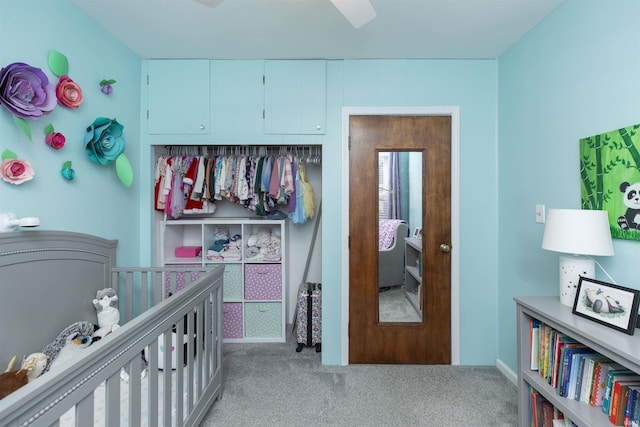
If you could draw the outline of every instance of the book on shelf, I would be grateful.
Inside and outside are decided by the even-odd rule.
[[[566,393],[566,397],[572,400],[576,400],[576,390],[580,390],[582,382],[582,378],[584,366],[584,356],[596,354],[596,352],[589,348],[585,348],[581,351],[577,351],[572,354],[571,366]]]
[[[621,381],[640,381],[640,376],[627,369],[622,370],[609,370],[607,374],[606,384],[603,399],[602,411],[605,415],[609,415],[611,410],[612,397],[614,390],[615,384]]]
[[[638,380],[622,381],[614,381],[611,394],[610,402],[609,419],[612,424],[618,426],[624,426],[624,415],[629,393],[628,392],[629,387],[633,385],[640,385],[640,376]]]
[[[626,427],[630,427],[632,419],[634,415],[635,408],[638,396],[638,392],[640,391],[640,386],[634,385],[629,387],[626,405],[624,412],[624,416],[623,425]]]
[[[567,344],[562,350],[562,357],[561,368],[558,377],[558,384],[557,391],[560,396],[564,397],[568,397],[572,370],[575,367],[574,362],[575,360],[573,356],[578,353],[589,352],[593,351],[584,345],[577,345]]]
[[[639,394],[637,394],[635,402],[633,411],[630,415],[630,426],[633,427],[640,427],[640,389],[636,392]]]
[[[576,400],[584,403],[589,404],[592,390],[595,367],[597,362],[611,361],[606,357],[597,353],[592,355],[586,355],[584,358],[584,367],[581,388],[578,395],[576,396]]]
[[[604,397],[609,370],[626,370],[622,366],[616,363],[606,361],[604,362],[596,362],[596,366],[594,368],[594,374],[593,383],[590,400],[590,406],[599,407],[603,406]]]
[[[539,357],[540,327],[541,322],[536,319],[530,319],[530,369],[533,371],[539,371]]]
[[[585,347],[573,339],[563,334],[557,333],[551,335],[554,337],[554,347],[550,362],[551,365],[549,378],[550,377],[549,383],[556,389],[562,383],[562,376],[568,362],[565,358],[566,350],[567,348]]]

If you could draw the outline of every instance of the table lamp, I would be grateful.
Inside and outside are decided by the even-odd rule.
[[[580,276],[595,278],[595,261],[591,256],[609,256],[614,255],[607,212],[603,210],[559,209],[548,209],[542,244],[542,249],[564,253],[560,257],[559,267],[560,289],[560,300],[562,304],[573,307]]]

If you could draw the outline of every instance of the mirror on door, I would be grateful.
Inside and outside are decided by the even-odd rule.
[[[386,152],[378,152],[379,239],[378,254],[379,259],[378,284],[379,322],[422,322],[422,254],[421,256],[423,201],[422,175],[423,160],[421,152]]]

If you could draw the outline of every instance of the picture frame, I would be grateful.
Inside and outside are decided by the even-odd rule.
[[[640,291],[587,277],[580,276],[572,313],[629,335],[634,334],[638,317],[638,309],[640,301]]]
[[[414,230],[413,234],[413,238],[415,239],[419,239],[422,238],[422,228],[420,227],[416,227]]]

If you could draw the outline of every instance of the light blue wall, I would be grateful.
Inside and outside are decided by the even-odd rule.
[[[114,166],[104,167],[95,165],[85,154],[83,140],[85,129],[97,117],[114,117],[123,125],[127,144],[126,153],[137,173],[139,163],[139,74],[140,60],[127,49],[97,26],[68,1],[31,1],[27,3],[19,0],[3,0],[0,15],[0,68],[15,62],[23,62],[42,69],[54,84],[58,79],[49,69],[47,60],[51,48],[60,51],[69,59],[69,76],[79,84],[83,91],[84,101],[76,111],[57,106],[51,114],[37,121],[29,121],[33,136],[32,142],[14,124],[13,117],[4,107],[0,107],[0,152],[9,149],[30,162],[35,169],[35,178],[17,187],[0,180],[0,212],[13,212],[20,216],[40,216],[41,222],[40,229],[85,232],[120,241],[117,255],[120,265],[137,265],[140,245],[137,233],[139,204],[138,191],[143,182],[136,173],[132,188],[126,189],[116,177]],[[45,144],[43,130],[49,123],[66,136],[67,142],[63,149],[55,152]],[[60,174],[63,162],[71,160],[78,176],[75,182],[64,181]],[[105,78],[117,79],[113,93],[109,98],[101,93],[98,82]]]
[[[585,137],[640,123],[640,28],[637,21],[640,16],[640,1],[568,0],[499,59],[499,249],[500,298],[499,303],[499,358],[515,371],[517,367],[514,295],[558,295],[558,254],[540,250],[544,226],[535,222],[535,204],[543,204],[550,208],[580,208],[579,139]],[[598,259],[619,284],[633,288],[640,288],[637,278],[637,258],[640,248],[637,242],[614,240],[615,257]],[[607,280],[597,271],[598,279]]]
[[[21,134],[6,111],[0,112],[0,148],[8,148],[31,161],[36,169],[36,179],[17,188],[0,182],[0,210],[11,210],[20,215],[40,215],[44,228],[81,231],[121,240],[118,257],[121,265],[150,261],[153,238],[150,217],[152,154],[148,141],[142,141],[145,127],[141,104],[145,101],[141,78],[145,64],[95,25],[67,1],[38,1],[30,16],[38,21],[57,23],[28,33],[20,21],[5,16],[21,16],[24,6],[20,0],[3,1],[0,55],[2,65],[22,61],[38,66],[53,78],[46,64],[47,53],[53,48],[65,53],[70,62],[70,74],[82,87],[86,100],[76,112],[58,108],[47,118],[33,124],[34,141],[30,142]],[[342,167],[341,107],[438,106],[460,106],[460,246],[460,286],[461,364],[494,364],[498,349],[497,322],[498,269],[497,164],[497,63],[491,60],[468,61],[391,60],[350,61],[327,61],[327,96],[326,135],[310,137],[264,137],[253,131],[251,144],[272,143],[291,144],[304,143],[323,144],[323,212],[322,243],[324,323],[323,364],[341,363],[341,267],[343,254],[337,249],[346,237],[341,231],[342,212],[341,191],[347,184],[339,172]],[[115,117],[124,124],[128,145],[127,153],[136,173],[133,187],[128,190],[120,185],[112,168],[96,167],[85,157],[82,142],[85,127],[97,116]],[[41,141],[42,128],[50,122],[68,137],[67,148],[54,153]],[[59,176],[59,166],[69,158],[79,174],[76,182],[66,183]],[[215,62],[231,77],[236,66],[253,76],[255,68],[251,62]],[[117,79],[112,97],[100,94],[97,84],[103,78]],[[217,135],[234,135],[232,124],[227,127],[222,123]],[[246,94],[253,109],[255,94]],[[20,34],[20,43],[8,43]]]

